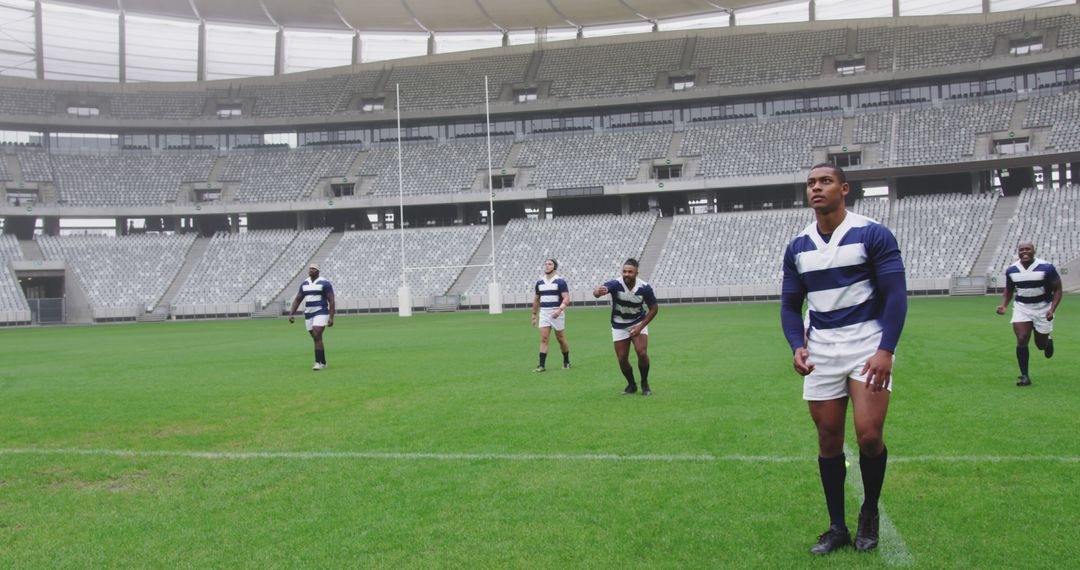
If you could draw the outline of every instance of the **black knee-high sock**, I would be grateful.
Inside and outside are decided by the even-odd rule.
[[[570,362],[569,355],[569,351],[565,351],[563,352],[562,352],[564,364],[568,364]]]
[[[643,386],[648,386],[648,376],[650,368],[649,364],[642,365],[640,362],[638,366],[641,378],[641,382]]]
[[[632,386],[636,386],[632,365],[629,364],[629,362],[624,363],[620,362],[620,368],[629,385]]]
[[[546,363],[547,353],[543,352],[539,352],[539,366],[541,367],[545,367]]]
[[[818,457],[820,475],[829,514],[831,526],[846,528],[846,524],[844,512],[844,485],[846,477],[846,456],[842,453],[836,457],[826,458]]]
[[[315,354],[316,362],[322,364],[326,364],[325,355],[325,350],[315,350]]]
[[[878,509],[878,504],[885,475],[888,454],[887,448],[883,447],[881,454],[876,457],[868,457],[860,452],[860,468],[865,494],[865,498],[861,510],[868,513],[875,513]]]
[[[1028,376],[1029,356],[1029,348],[1026,346],[1016,346],[1016,354],[1021,375]]]

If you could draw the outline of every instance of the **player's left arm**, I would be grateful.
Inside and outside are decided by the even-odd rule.
[[[881,317],[882,335],[877,351],[865,363],[861,373],[866,375],[865,387],[874,393],[886,389],[891,381],[893,358],[906,319],[907,303],[907,293],[905,273],[900,251],[894,236],[883,226],[879,226],[879,234],[867,244],[868,253],[875,272],[874,282],[877,293],[885,300]]]
[[[1052,321],[1057,308],[1061,301],[1063,296],[1063,289],[1062,282],[1055,270],[1055,275],[1056,279],[1051,280],[1052,298],[1050,307],[1046,314],[1047,321]]]
[[[332,327],[334,323],[334,319],[336,312],[336,300],[335,295],[332,289],[329,289],[326,293],[328,304],[328,308],[329,314],[327,326]]]
[[[565,310],[570,304],[569,292],[565,290],[560,293],[561,298],[561,302],[560,306],[555,309],[552,313],[553,318],[558,318]]]
[[[645,318],[639,323],[631,328],[630,331],[631,336],[635,336],[639,335],[641,331],[645,329],[653,319],[657,316],[659,309],[659,305],[654,293],[650,288],[644,300],[648,308]]]

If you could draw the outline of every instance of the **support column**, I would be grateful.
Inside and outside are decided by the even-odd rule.
[[[1069,181],[1068,177],[1067,166],[1065,163],[1057,164],[1058,171],[1059,177],[1058,175],[1059,184],[1064,187]]]
[[[1080,184],[1080,162],[1072,162],[1071,165],[1071,179],[1070,179],[1073,184]],[[1080,3],[1080,0],[1077,1]]]
[[[1053,185],[1052,175],[1053,169],[1052,165],[1042,165],[1041,167],[1043,175],[1043,189],[1046,190],[1051,189]]]
[[[355,30],[352,42],[352,64],[355,65],[362,63],[362,39],[359,30]]]
[[[629,215],[631,210],[630,205],[630,197],[626,195],[620,195],[620,215]]]
[[[729,13],[729,24],[728,22],[729,27],[735,27],[736,25],[736,15],[734,10],[730,10]]]
[[[36,0],[34,6],[35,32],[35,49],[36,79],[45,79],[44,66],[43,29],[42,3],[41,0]]]
[[[436,55],[437,51],[437,45],[434,32],[429,32],[427,43],[427,55],[431,56]]]
[[[118,54],[119,76],[119,83],[126,83],[126,21],[125,12],[121,10],[118,16],[119,45]]]
[[[127,218],[123,217],[116,217],[115,220],[115,231],[117,236],[124,236],[128,235],[128,222]]]
[[[198,30],[197,66],[197,81],[205,81],[207,77],[206,63],[207,61],[207,44],[205,20],[200,19]]]
[[[279,25],[275,38],[274,72],[275,77],[284,74],[285,58],[285,44],[284,27]]]
[[[576,39],[580,39],[579,40],[584,38],[583,30],[583,26],[580,26],[577,28]]]
[[[991,11],[991,0],[982,0],[982,13],[985,14],[989,14]]]
[[[501,46],[504,47],[509,47],[510,45],[510,41],[508,32],[504,30],[502,33]]]
[[[811,22],[816,21],[816,0],[809,0],[808,5],[808,20]],[[984,0],[985,2],[989,0]]]
[[[888,178],[886,182],[888,189],[888,200],[895,202],[898,198],[898,182],[896,178]]]
[[[55,216],[47,216],[42,219],[43,228],[42,229],[44,235],[56,237],[60,235],[60,218]]]

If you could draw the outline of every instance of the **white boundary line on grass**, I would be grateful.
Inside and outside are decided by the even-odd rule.
[[[330,451],[210,451],[41,448],[0,448],[0,455],[67,455],[133,457],[164,457],[237,460],[258,459],[291,459],[308,460],[331,459],[384,460],[489,460],[522,461],[604,461],[625,462],[776,463],[814,462],[814,455],[798,456],[678,454],[573,454],[507,453],[409,453]],[[1029,455],[1008,456],[986,455],[945,456],[927,455],[891,457],[890,463],[921,463],[926,462],[967,463],[1050,462],[1057,463],[1080,463],[1080,456]]]
[[[900,535],[898,530],[886,512],[884,504],[879,501],[878,511],[879,515],[879,529],[880,537],[879,548],[882,558],[887,566],[894,566],[905,567],[914,564],[914,559]],[[860,470],[859,476],[848,476],[848,484],[854,488],[858,504],[863,503],[864,493]],[[847,457],[858,457],[858,454],[852,452],[851,448],[845,442],[844,449]],[[857,458],[852,465],[859,465]]]

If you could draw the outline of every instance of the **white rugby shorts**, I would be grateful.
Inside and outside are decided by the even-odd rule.
[[[538,320],[538,328],[542,328],[549,327],[557,331],[562,331],[565,327],[565,311],[561,312],[557,318],[553,318],[551,313],[554,311],[541,311]]]
[[[313,317],[305,319],[306,330],[310,331],[315,327],[327,327],[329,320],[329,315],[324,314],[322,315],[317,315]]]
[[[815,369],[808,375],[804,377],[804,388],[803,399],[809,401],[821,401],[838,399],[849,395],[847,379],[849,378],[862,382],[866,382],[866,375],[861,373],[866,361],[876,353],[881,339],[881,333],[877,333],[866,339],[848,343],[819,343],[809,340],[807,347],[809,354],[807,363],[815,365]],[[886,386],[891,393],[892,389],[892,377]]]
[[[1053,329],[1053,321],[1046,320],[1046,313],[1050,307],[1049,303],[1030,304],[1014,302],[1011,319],[1011,323],[1024,322],[1031,322],[1038,333],[1043,334],[1050,334]]]
[[[620,329],[612,328],[612,334],[613,342],[630,339],[631,337],[629,330],[637,325],[633,325],[624,329]],[[647,326],[639,333],[642,335],[649,335]]]

